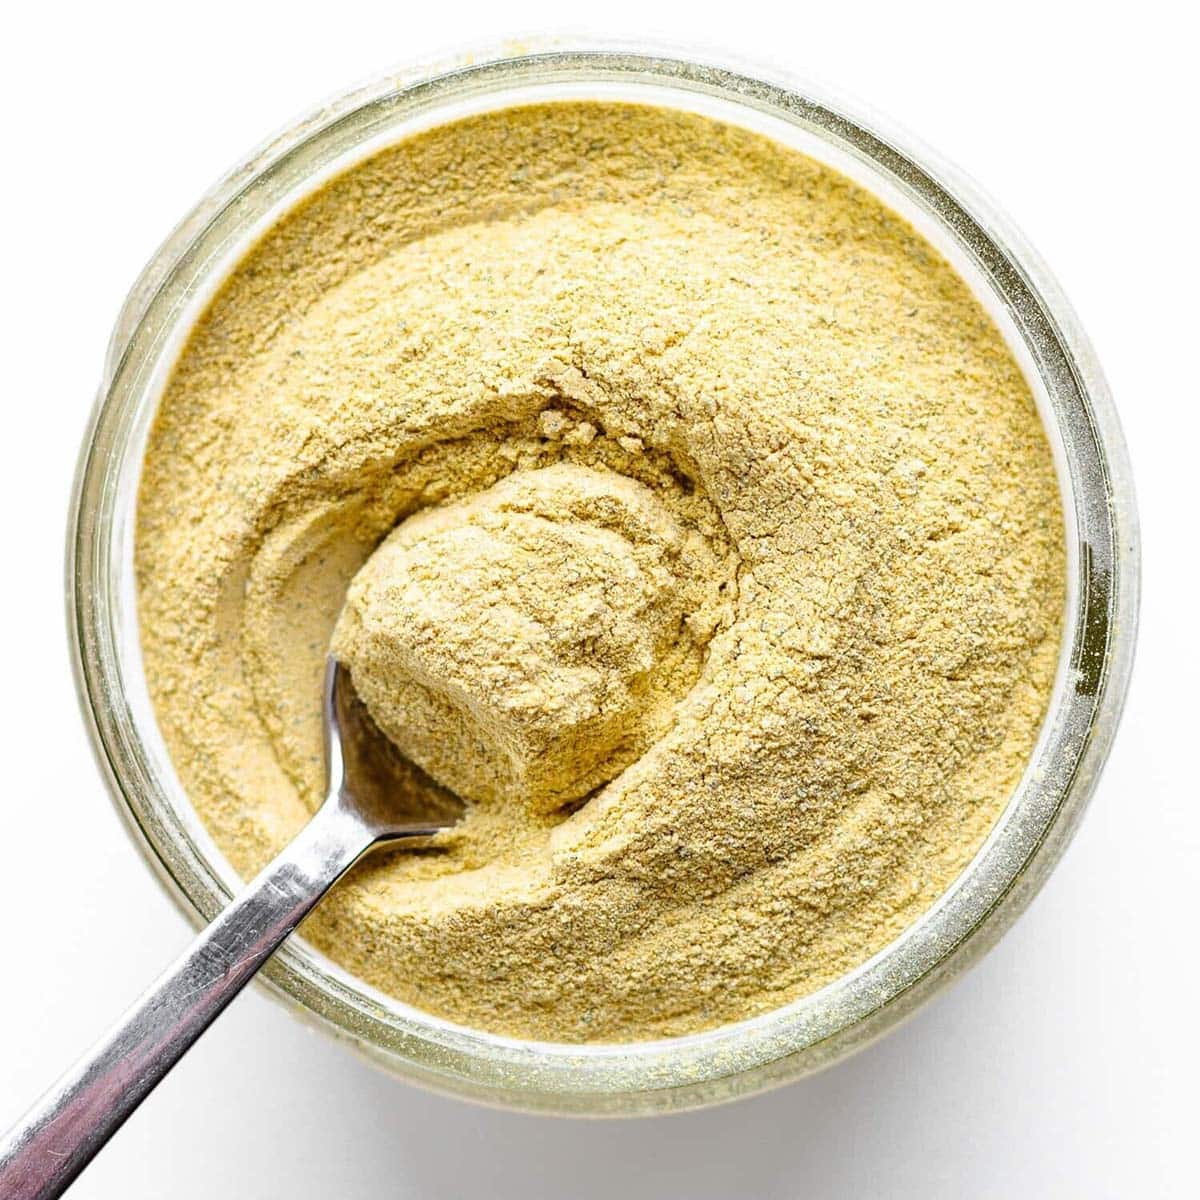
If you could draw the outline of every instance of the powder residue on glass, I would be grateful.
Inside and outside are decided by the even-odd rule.
[[[379,723],[410,757],[471,802],[465,820],[426,851],[382,853],[362,864],[305,925],[304,934],[343,966],[397,998],[452,1020],[504,1034],[563,1041],[624,1041],[687,1033],[762,1013],[824,985],[879,950],[930,906],[972,858],[1017,784],[1037,736],[1055,674],[1066,571],[1054,463],[1026,382],[991,319],[949,265],[896,214],[842,176],[764,137],[681,112],[609,103],[562,103],[488,113],[425,132],[352,167],[287,212],[239,262],[194,328],[167,383],[146,452],[136,534],[140,619],[149,689],[177,774],[221,849],[247,875],[292,838],[323,796],[320,679],[332,643]]]

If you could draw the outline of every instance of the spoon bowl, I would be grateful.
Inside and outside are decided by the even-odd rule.
[[[379,728],[355,689],[348,669],[332,657],[327,661],[324,691],[324,725],[328,796],[339,796],[345,805],[379,841],[430,837],[457,822],[464,812],[463,800],[437,782],[403,754]]]

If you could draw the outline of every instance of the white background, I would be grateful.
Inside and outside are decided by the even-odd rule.
[[[384,1076],[253,991],[243,996],[96,1161],[71,1194],[113,1200],[228,1197],[797,1197],[1146,1197],[1195,1195],[1196,927],[1200,824],[1197,772],[1195,606],[1198,359],[1195,33],[1181,27],[1178,4],[1095,5],[677,3],[613,0],[581,11],[559,3],[204,3],[22,5],[6,14],[0,48],[4,152],[0,207],[2,616],[7,677],[0,698],[7,761],[0,807],[0,1126],[6,1125],[183,944],[188,930],[133,850],[97,777],[78,717],[66,652],[61,561],[69,482],[111,322],[134,275],[178,217],[233,159],[314,101],[393,62],[474,39],[547,28],[689,39],[787,65],[828,80],[891,115],[973,174],[1021,224],[1071,295],[1109,375],[1130,442],[1144,529],[1145,578],[1139,659],[1117,747],[1080,834],[1032,909],[976,970],[885,1041],[824,1075],[724,1109],[649,1121],[572,1122],[496,1112],[425,1094]]]

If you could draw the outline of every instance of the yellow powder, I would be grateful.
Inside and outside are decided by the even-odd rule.
[[[152,698],[179,776],[223,851],[248,874],[293,836],[322,797],[320,681],[331,638],[380,724],[425,769],[474,802],[463,822],[429,851],[380,854],[359,867],[305,925],[305,935],[344,966],[398,998],[457,1021],[507,1034],[562,1040],[627,1040],[685,1033],[763,1012],[820,987],[877,951],[932,904],[972,857],[1013,790],[1034,744],[1054,676],[1065,575],[1061,520],[1053,464],[1028,388],[996,329],[953,270],[902,219],[841,176],[759,136],[692,115],[619,104],[568,103],[484,114],[417,136],[347,171],[282,218],[238,265],[194,330],[167,385],[147,449],[136,539],[142,637]]]

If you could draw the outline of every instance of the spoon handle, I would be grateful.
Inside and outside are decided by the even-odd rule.
[[[46,1200],[60,1196],[101,1147],[243,987],[339,877],[373,844],[376,833],[340,805],[336,796],[327,801],[294,841],[211,923],[90,1052],[69,1069],[0,1142],[0,1195],[6,1200]]]

